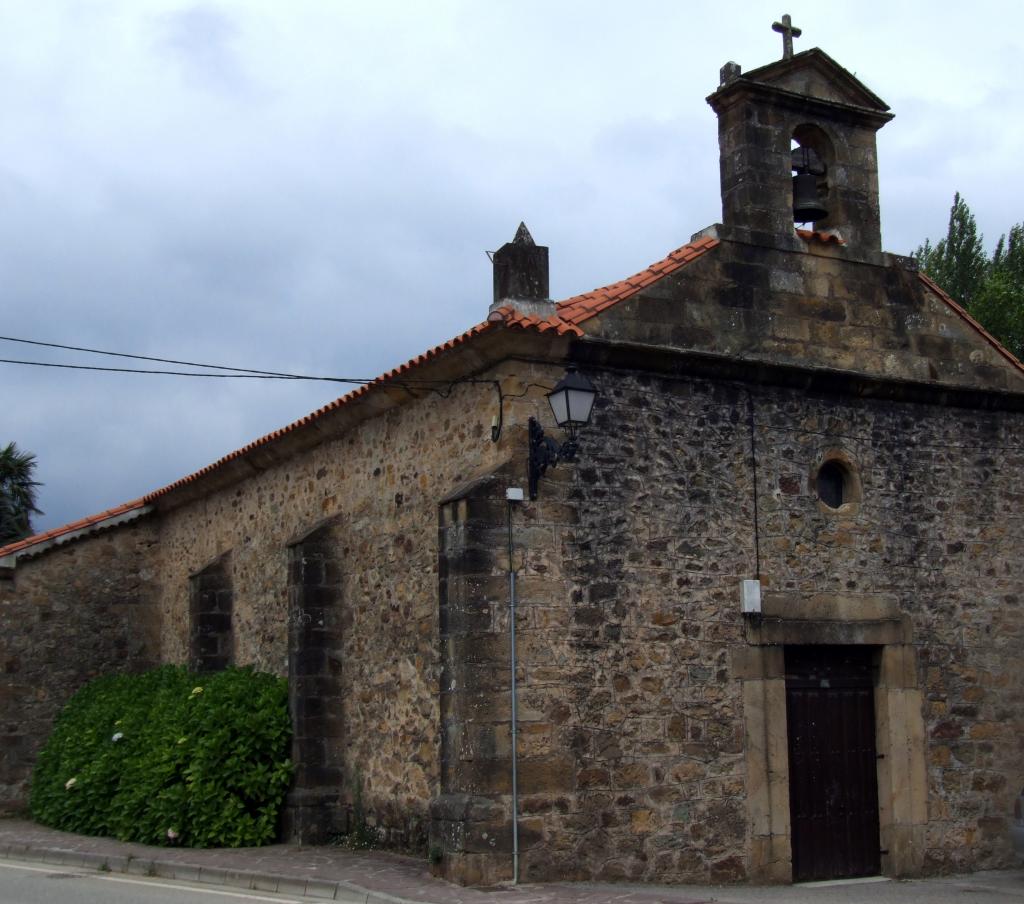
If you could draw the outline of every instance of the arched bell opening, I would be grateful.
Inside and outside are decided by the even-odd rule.
[[[820,127],[810,124],[802,124],[793,131],[791,143],[792,197],[793,219],[796,224],[816,224],[833,214],[829,175],[835,160],[832,142]]]

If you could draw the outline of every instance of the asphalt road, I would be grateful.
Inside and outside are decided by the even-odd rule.
[[[317,899],[196,885],[163,879],[129,876],[15,861],[0,861],[0,904],[256,904],[262,902],[303,904]]]
[[[248,904],[258,902],[273,904],[310,904],[324,899],[178,881],[13,860],[0,860],[0,904]],[[696,901],[718,904],[1024,904],[1024,871],[1020,870],[912,881],[860,880],[801,884],[796,886],[674,887],[673,892]],[[610,900],[607,886],[594,886],[595,896],[605,901]],[[584,891],[583,902],[586,898],[587,883],[566,886],[575,892]],[[619,884],[615,890],[623,895],[639,887]],[[537,901],[558,901],[558,895],[538,894]],[[458,894],[440,895],[439,900],[459,900]],[[536,886],[540,892],[561,886]],[[494,894],[495,904],[500,904],[501,893]],[[575,893],[569,899],[578,902],[582,899]],[[639,890],[651,891],[649,885]]]

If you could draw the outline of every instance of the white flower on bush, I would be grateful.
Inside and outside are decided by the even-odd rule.
[[[179,838],[179,833],[173,828],[168,828],[166,832],[166,836],[170,841],[174,841]]]
[[[65,784],[65,789],[69,790],[76,785],[77,781],[77,777],[70,777]]]
[[[177,744],[180,745],[184,745],[187,741],[188,740],[187,736],[183,736],[178,739]]]
[[[199,686],[193,687],[190,697],[194,697],[199,695],[203,693],[203,687]]]
[[[124,735],[122,732],[118,731],[112,736],[111,740],[115,743],[123,739]]]

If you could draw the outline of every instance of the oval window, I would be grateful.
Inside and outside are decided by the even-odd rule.
[[[837,509],[847,501],[847,471],[838,461],[830,460],[823,463],[818,472],[816,480],[816,488],[819,499],[830,508]]]

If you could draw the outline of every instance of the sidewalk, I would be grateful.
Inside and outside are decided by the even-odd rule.
[[[457,886],[431,876],[425,860],[378,851],[352,851],[331,847],[303,847],[284,845],[236,849],[200,849],[155,847],[63,832],[18,819],[0,819],[0,858],[39,861],[61,866],[106,869],[110,871],[329,899],[354,904],[498,904],[540,904],[704,904],[714,899],[709,895],[696,896],[663,886],[644,888],[609,885],[550,884],[517,886],[488,891]]]
[[[350,851],[339,848],[284,845],[239,849],[198,849],[153,847],[61,832],[18,819],[0,819],[0,859],[39,861],[56,866],[103,870],[340,901],[349,904],[654,904],[920,904],[960,904],[968,894],[971,904],[1024,904],[1024,870],[1014,870],[909,881],[875,879],[790,886],[742,886],[712,887],[583,883],[547,883],[483,890],[456,886],[430,876],[425,860],[377,851]]]

